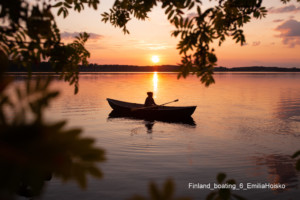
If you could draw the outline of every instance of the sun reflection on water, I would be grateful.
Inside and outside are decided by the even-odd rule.
[[[158,89],[158,76],[157,72],[154,72],[153,75],[153,92],[154,96],[153,94],[154,98],[156,98]]]

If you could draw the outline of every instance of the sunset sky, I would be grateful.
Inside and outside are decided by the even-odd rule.
[[[80,13],[71,12],[69,16],[65,19],[58,17],[57,21],[63,37],[66,42],[71,41],[72,37],[83,31],[90,33],[91,36],[86,46],[91,54],[90,62],[100,64],[149,65],[172,65],[180,62],[180,56],[176,47],[179,39],[171,37],[171,31],[176,29],[169,22],[160,6],[156,7],[150,14],[146,21],[141,21],[133,20],[129,22],[128,27],[130,34],[125,36],[121,29],[115,28],[110,23],[104,24],[101,20],[101,13],[108,11],[111,7],[114,1],[110,0],[101,0],[100,8],[96,11],[90,9],[86,9]],[[265,0],[264,5],[269,11],[267,17],[261,20],[256,19],[247,24],[244,29],[245,31],[247,44],[241,47],[229,38],[226,41],[221,47],[215,47],[218,58],[218,66],[233,67],[259,65],[268,66],[291,67],[300,67],[300,4],[293,0],[287,4],[283,4],[278,0]],[[214,5],[210,1],[204,0],[202,10]],[[156,63],[152,62],[155,54],[160,60]],[[191,14],[192,12],[185,14]]]

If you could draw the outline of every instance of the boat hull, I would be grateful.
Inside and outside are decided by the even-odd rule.
[[[179,107],[167,106],[160,106],[156,107],[144,108],[144,104],[139,104],[120,101],[108,98],[107,101],[114,111],[128,115],[134,116],[135,117],[153,119],[181,119],[190,117],[194,112],[196,108],[196,106]]]

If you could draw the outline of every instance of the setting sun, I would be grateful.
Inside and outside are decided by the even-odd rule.
[[[153,55],[151,59],[153,63],[158,63],[160,60],[158,56],[157,55]]]

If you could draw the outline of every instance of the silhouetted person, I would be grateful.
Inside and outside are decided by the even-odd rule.
[[[147,92],[148,97],[146,98],[144,106],[148,107],[149,106],[155,106],[156,104],[153,98],[153,92]]]

